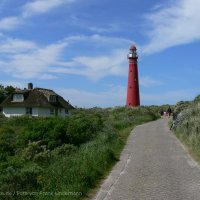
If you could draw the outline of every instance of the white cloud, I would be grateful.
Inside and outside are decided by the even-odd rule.
[[[84,56],[84,51],[82,56],[76,56],[70,61],[59,63],[60,67],[52,69],[51,68],[51,72],[71,74],[76,74],[85,76],[92,80],[96,81],[106,76],[113,75],[119,76],[123,76],[127,75],[127,70],[128,62],[126,57],[127,51],[127,47],[134,42],[123,38],[111,37],[107,37],[96,34],[95,35],[87,36],[82,35],[78,36],[67,37],[64,41],[71,44],[75,44],[81,42],[81,44],[86,44],[91,46],[91,51],[90,49],[91,56]],[[107,50],[107,52],[103,51],[100,55],[93,55],[93,48],[102,48]]]
[[[15,76],[25,78],[25,79],[35,77],[42,78],[37,76],[41,74],[42,73],[46,73],[44,72],[48,71],[48,67],[49,67],[55,64],[58,59],[59,59],[60,53],[64,47],[64,44],[53,44],[41,49],[36,49],[38,50],[34,52],[27,55],[15,55],[10,65],[15,66],[15,70],[16,74]],[[18,75],[17,73],[18,71]]]
[[[27,3],[23,6],[23,11],[22,15],[24,18],[32,16],[32,15],[45,13],[51,11],[51,10],[56,8],[65,4],[69,4],[74,2],[77,0],[35,0]]]
[[[87,56],[74,57],[72,62],[66,62],[66,65],[63,61],[62,63],[57,62],[62,65],[60,67],[52,68],[51,67],[50,72],[58,73],[73,74],[81,75],[89,78],[90,80],[97,81],[102,78],[111,75],[119,76],[123,76],[127,75],[127,71],[128,69],[124,67],[128,65],[127,61],[125,56],[126,54],[125,50],[121,49],[120,49],[116,51],[111,51],[108,55],[100,56],[87,57]]]
[[[87,56],[77,57],[76,57],[73,59],[77,66],[81,66],[84,68],[84,72],[85,76],[86,76],[93,80],[97,80],[103,77],[110,75],[119,75],[117,76],[125,75],[127,74],[127,70],[124,70],[124,66],[127,65],[126,62],[126,57],[123,55],[126,55],[126,51],[122,49],[123,50],[119,50],[111,52],[109,55],[103,56],[85,57]]]
[[[163,84],[162,82],[155,80],[147,76],[143,77],[140,77],[140,80],[139,81],[141,86],[148,87],[150,87],[159,86]]]
[[[63,41],[72,43],[75,42],[86,42],[88,44],[94,44],[95,42],[96,47],[103,46],[107,45],[108,48],[113,48],[111,49],[122,47],[126,47],[126,51],[127,49],[127,45],[130,45],[134,43],[133,41],[128,39],[117,37],[109,37],[103,36],[99,34],[94,34],[89,36],[83,35],[78,35],[65,38],[65,40]]]
[[[128,43],[130,42],[122,38],[103,37],[99,35],[85,36],[77,36],[65,38],[63,41],[59,41],[45,47],[40,47],[39,45],[29,41],[22,40],[9,38],[1,34],[0,37],[3,39],[0,44],[0,51],[6,55],[6,58],[0,60],[1,64],[0,69],[5,72],[6,72],[15,77],[20,77],[26,79],[32,78],[36,78],[41,79],[41,73],[47,74],[42,78],[49,79],[57,77],[60,73],[69,74],[82,75],[94,81],[96,81],[104,77],[111,75],[119,76],[123,76],[127,75],[128,62],[126,58],[127,49],[126,48]],[[81,56],[74,55],[71,59],[67,59],[64,55],[67,55],[66,51],[67,52],[73,51],[77,46],[78,43],[80,46],[80,40],[82,45],[91,45],[90,56],[86,56],[84,51]],[[98,55],[92,53],[93,49],[91,48],[97,48],[101,49]],[[107,52],[101,52],[102,49],[107,49]],[[99,42],[100,46],[98,47]]]
[[[54,75],[50,74],[43,74],[38,78],[44,80],[48,80],[57,79],[58,77]]]
[[[119,30],[119,27],[118,26],[114,24],[111,24],[105,27],[97,27],[95,26],[89,27],[89,30],[94,32],[101,33],[115,32],[115,31]]]
[[[116,86],[104,92],[100,92],[94,93],[96,92],[91,92],[75,89],[70,88],[66,89],[65,88],[56,90],[62,96],[67,100],[69,100],[72,104],[73,106],[84,107],[88,108],[89,107],[97,107],[95,106],[102,107],[107,107],[114,106],[125,105],[126,88],[121,86]]]
[[[18,17],[7,17],[0,20],[0,29],[5,30],[10,30],[14,29],[23,23],[23,20]]]
[[[9,53],[9,54],[13,53],[26,52],[30,50],[33,50],[37,48],[37,45],[34,43],[30,41],[23,40],[17,39],[9,38],[1,34],[0,37],[0,52],[3,53]]]
[[[36,78],[40,79],[43,78],[52,78],[55,76],[48,74],[48,76],[47,77],[48,69],[48,68],[55,65],[60,58],[60,55],[62,51],[66,46],[67,45],[64,41],[63,43],[57,42],[59,43],[52,44],[45,47],[39,47],[36,45],[32,45],[32,49],[31,47],[29,51],[13,53],[13,50],[8,48],[5,50],[10,50],[9,54],[7,51],[8,60],[4,60],[0,62],[1,64],[1,70],[15,77],[23,79]],[[23,44],[24,44],[22,40],[21,42]]]
[[[106,76],[113,75],[122,76],[127,75],[127,68],[125,68],[128,64],[126,57],[127,49],[125,49],[126,45],[131,43],[130,41],[122,38],[103,37],[99,35],[85,36],[77,36],[66,38],[63,40],[69,44],[77,46],[76,44],[80,42],[84,44],[90,45],[94,47],[98,47],[99,45],[110,51],[106,54],[104,51],[103,55],[92,55],[92,48],[91,51],[91,56],[76,56],[69,61],[63,62],[57,62],[58,67],[50,69],[50,72],[58,73],[75,74],[85,76],[92,80],[96,81]]]
[[[150,9],[153,11],[154,11],[158,10],[162,8],[162,4],[156,4]]]
[[[161,51],[167,48],[179,45],[184,44],[190,43],[200,39],[200,11],[199,13],[200,5],[200,0],[177,0],[176,2],[172,1],[170,6],[157,10],[146,16],[149,23],[152,28],[149,33],[150,41],[147,45],[143,47],[142,52],[149,54]]]
[[[0,20],[0,29],[3,30],[10,30],[14,29],[23,24],[24,24],[26,19],[31,17],[35,15],[42,14],[46,13],[60,6],[69,4],[78,1],[76,0],[32,0],[27,3],[22,7],[22,11],[19,15],[6,17],[1,19]]]

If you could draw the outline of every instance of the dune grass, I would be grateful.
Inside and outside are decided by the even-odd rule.
[[[2,123],[0,126],[0,168],[1,172],[0,179],[0,188],[1,196],[5,199],[22,199],[55,200],[59,199],[72,200],[77,200],[85,198],[88,194],[108,172],[119,159],[120,155],[132,128],[137,125],[146,122],[157,119],[158,115],[146,108],[129,109],[122,107],[117,108],[103,109],[98,108],[92,109],[77,109],[70,117],[65,119],[57,118],[27,118],[27,117],[8,119],[1,119]]]
[[[178,102],[176,106],[176,109],[178,114],[177,118],[174,122],[174,128],[173,130],[178,139],[186,146],[190,154],[200,163],[200,105],[199,107],[200,97],[198,96],[193,100],[195,101],[187,102]]]

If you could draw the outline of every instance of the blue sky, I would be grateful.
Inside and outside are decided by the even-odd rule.
[[[35,87],[42,87],[52,89],[67,99],[74,105],[81,107],[88,107],[99,106],[103,107],[125,105],[128,69],[127,53],[131,44],[135,44],[138,48],[139,62],[139,73],[141,105],[150,105],[173,104],[181,100],[191,100],[200,93],[200,11],[200,0],[194,0],[122,0],[43,0],[22,0],[18,1],[8,0],[0,0],[0,83],[4,85],[11,85],[23,88],[27,87],[27,82],[32,82]]]

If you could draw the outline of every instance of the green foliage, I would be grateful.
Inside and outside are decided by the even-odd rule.
[[[9,86],[5,87],[5,92],[7,96],[11,94],[15,91],[15,88],[12,86]]]
[[[2,161],[6,160],[7,156],[15,155],[13,154],[16,152],[14,152],[16,144],[16,136],[14,130],[10,127],[1,127],[0,130],[0,161]]]
[[[4,99],[13,92],[14,92],[15,88],[13,86],[9,86],[5,87],[4,86],[0,84],[0,103],[3,102]]]
[[[4,86],[0,85],[0,103],[4,100],[6,96],[6,92],[5,91]]]
[[[192,103],[188,101],[182,101],[178,102],[175,106],[175,112],[178,113],[179,113],[184,110],[188,108],[188,106]]]
[[[77,118],[77,116],[73,118],[73,116],[69,121],[66,135],[69,141],[69,143],[76,145],[79,145],[88,141],[94,138],[98,131],[100,131],[102,126],[102,121],[100,116],[96,115],[94,115],[91,119],[91,117],[86,115],[82,115],[82,116]]]
[[[174,131],[177,136],[182,142],[186,144],[193,155],[200,161],[200,106],[199,102],[200,96],[199,94],[194,100],[194,101],[189,102],[185,102],[181,101],[176,104],[176,112],[178,113],[177,118],[173,123],[174,123]]]
[[[120,153],[132,128],[136,125],[148,121],[157,119],[158,116],[154,109],[146,107],[131,109],[122,107],[102,109],[100,108],[86,109],[77,109],[73,111],[72,115],[67,118],[41,118],[19,117],[8,119],[4,118],[0,118],[0,191],[14,193],[14,196],[6,195],[4,199],[23,199],[24,197],[16,194],[16,191],[20,192],[25,191],[29,192],[25,199],[80,199],[87,195],[89,189],[95,186],[98,180],[100,180],[111,167],[119,158]],[[60,192],[69,194],[63,196],[55,195]],[[30,192],[36,192],[37,195],[31,197]],[[51,192],[53,195],[45,195],[45,192]]]
[[[8,98],[8,94],[9,95],[16,90],[15,89],[13,86],[9,86],[5,87],[4,86],[0,84],[0,105],[6,98],[7,96]],[[3,117],[2,112],[2,107],[0,107],[0,122],[1,124],[2,115]]]
[[[200,95],[199,95],[195,97],[194,102],[196,103],[200,102]]]
[[[175,108],[174,109],[174,105],[165,104],[165,105],[158,106],[154,105],[150,106],[147,107],[148,110],[154,112],[152,113],[156,113],[160,114],[161,111],[167,111],[167,110],[170,106],[173,112]]]

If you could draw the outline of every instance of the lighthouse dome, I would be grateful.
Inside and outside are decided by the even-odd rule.
[[[130,50],[136,50],[137,49],[135,45],[131,45],[130,48]]]

